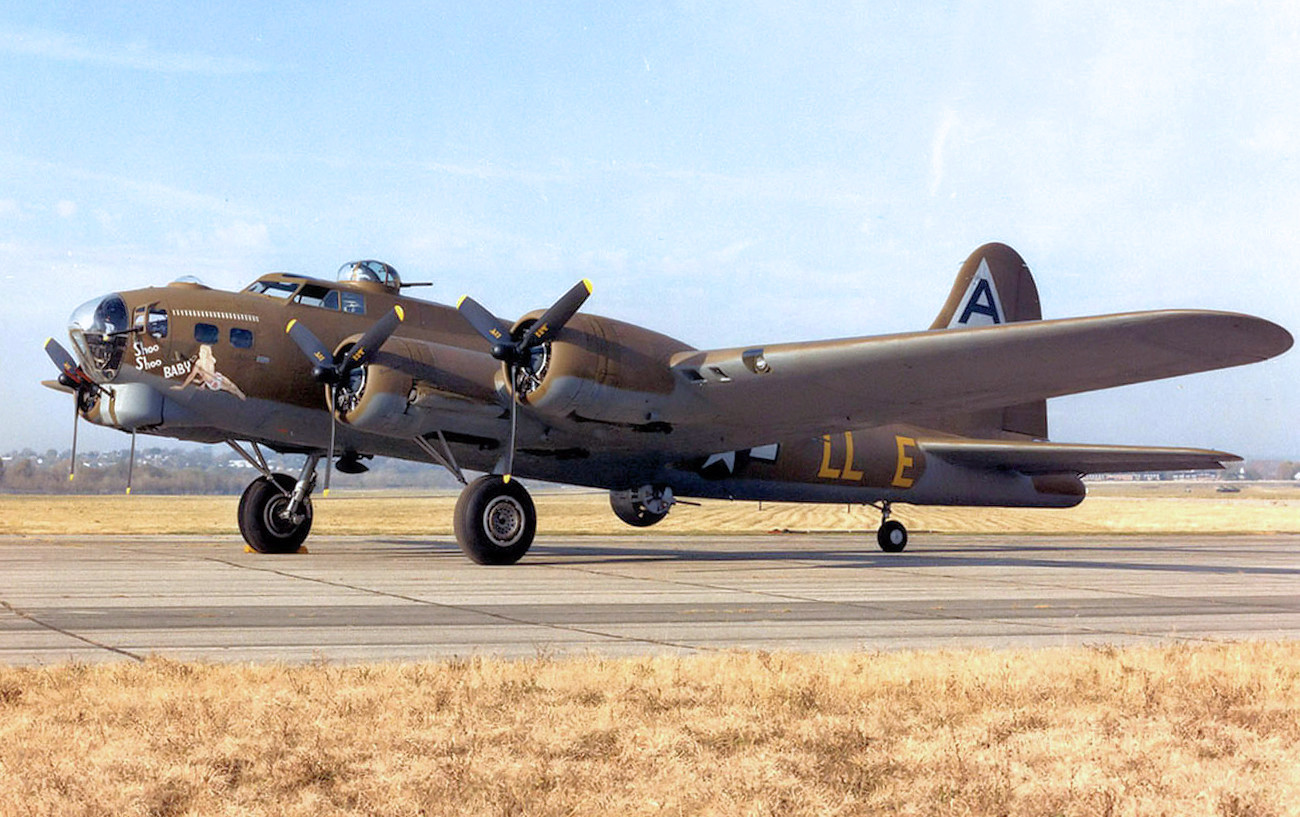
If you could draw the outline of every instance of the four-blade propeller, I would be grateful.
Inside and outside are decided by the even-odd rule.
[[[533,370],[534,362],[533,351],[542,345],[563,328],[592,293],[593,287],[589,280],[583,279],[562,296],[517,338],[513,338],[508,327],[493,314],[469,296],[462,296],[456,307],[474,329],[488,341],[492,356],[506,365],[511,393],[510,422],[510,439],[504,471],[504,479],[508,482],[512,474],[516,442],[517,408],[521,398],[518,373],[524,372],[535,378],[539,373]]]
[[[308,327],[296,319],[290,320],[285,331],[313,363],[313,378],[325,385],[327,405],[331,418],[330,440],[325,481],[325,492],[329,490],[331,472],[333,468],[337,422],[337,394],[341,386],[347,383],[352,372],[368,363],[404,320],[404,311],[400,305],[396,305],[366,331],[341,360],[336,362],[332,354]]]

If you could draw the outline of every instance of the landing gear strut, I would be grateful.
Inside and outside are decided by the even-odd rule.
[[[877,540],[880,550],[891,553],[898,553],[903,551],[906,547],[908,539],[908,533],[904,525],[897,521],[889,518],[891,514],[891,503],[883,502],[879,505],[882,515],[882,521],[877,533]]]
[[[499,475],[485,475],[469,483],[462,492],[456,504],[454,514],[454,530],[459,547],[471,560],[481,565],[510,565],[520,560],[530,547],[535,533],[537,517],[534,504],[525,488],[516,480],[507,480]]]

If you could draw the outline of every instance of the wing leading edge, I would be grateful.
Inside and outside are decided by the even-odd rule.
[[[700,386],[699,393],[707,408],[698,418],[721,429],[731,447],[746,447],[812,428],[828,432],[923,419],[957,411],[974,411],[1257,362],[1285,352],[1294,342],[1287,330],[1266,320],[1241,314],[1210,311],[1171,310],[1021,323],[969,329],[954,329],[831,341],[681,353],[671,360],[675,369]]]

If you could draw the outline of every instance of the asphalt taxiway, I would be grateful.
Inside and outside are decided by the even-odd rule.
[[[478,654],[506,656],[679,653],[724,649],[829,650],[1193,642],[1300,637],[1300,536],[969,536],[917,534],[905,554],[881,554],[870,535],[681,536],[541,537],[523,562],[510,568],[485,568],[468,563],[448,537],[314,537],[306,555],[268,556],[245,553],[238,537],[0,537],[0,664],[128,660],[151,656],[222,661],[409,660]]]

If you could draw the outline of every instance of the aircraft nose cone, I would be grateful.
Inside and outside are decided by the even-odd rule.
[[[111,294],[87,301],[75,310],[69,318],[69,334],[83,367],[111,380],[116,374],[127,342],[130,317],[124,301],[118,293]]]

